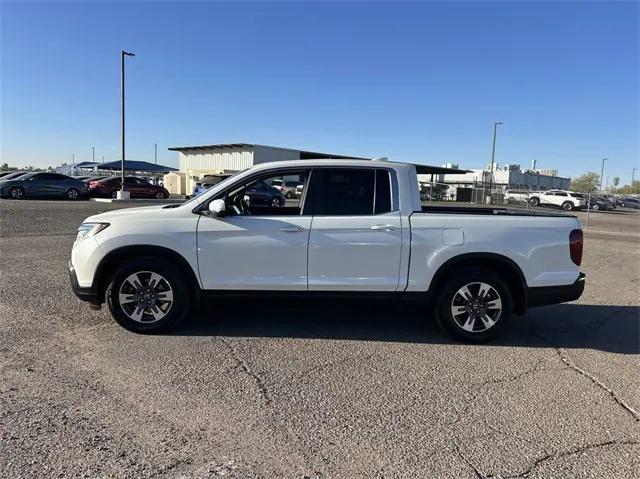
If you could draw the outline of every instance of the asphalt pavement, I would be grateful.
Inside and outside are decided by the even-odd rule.
[[[506,334],[488,345],[457,344],[442,333],[420,302],[227,300],[209,301],[175,334],[146,336],[131,333],[114,324],[106,310],[93,311],[74,297],[68,283],[66,266],[77,226],[86,216],[119,207],[111,203],[0,200],[0,477],[92,477],[377,478],[584,477],[628,478],[640,476],[640,252],[637,234],[640,214],[600,216],[601,231],[619,230],[617,236],[587,232],[583,270],[588,275],[584,296],[575,303],[535,309],[514,320]]]

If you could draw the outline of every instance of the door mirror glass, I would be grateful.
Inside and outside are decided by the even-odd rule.
[[[209,203],[209,212],[211,212],[213,216],[217,217],[221,217],[225,215],[224,214],[226,207],[225,203],[223,199],[215,199]]]

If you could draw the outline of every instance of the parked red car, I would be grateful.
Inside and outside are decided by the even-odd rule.
[[[169,197],[169,192],[163,187],[158,185],[154,185],[142,179],[136,177],[128,176],[125,179],[125,190],[130,192],[130,198],[152,198],[163,199]],[[110,177],[90,182],[88,186],[90,196],[99,197],[110,197],[115,198],[118,192],[121,188],[121,177]]]

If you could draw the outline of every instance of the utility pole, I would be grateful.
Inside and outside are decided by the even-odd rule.
[[[502,122],[494,122],[493,141],[492,154],[491,163],[490,178],[489,191],[489,195],[491,195],[492,185],[493,185],[494,169],[495,151],[496,147],[497,127],[498,125],[502,125]]]
[[[135,56],[135,54],[122,50],[121,53],[121,191],[125,192],[125,56]],[[124,199],[124,193],[122,193],[120,198]]]
[[[95,163],[95,147],[92,146],[92,162]]]
[[[603,158],[602,161],[601,171],[600,180],[600,192],[603,192],[603,179],[605,162],[607,161],[607,158]]]
[[[157,166],[157,143],[154,143],[154,162]]]
[[[632,170],[631,185],[633,188],[633,185],[635,177],[635,171],[639,168],[633,168]]]

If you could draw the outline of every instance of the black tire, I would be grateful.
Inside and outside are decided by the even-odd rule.
[[[293,193],[289,191],[289,192],[286,193],[285,198],[288,199],[293,199],[294,197]]]
[[[79,199],[80,197],[80,191],[75,188],[71,188],[67,190],[66,195],[67,199],[70,200],[75,201]]]
[[[12,199],[17,199],[15,200],[23,199],[24,197],[24,190],[20,187],[14,187],[9,190],[9,197]]]
[[[533,197],[529,199],[529,201],[530,205],[534,206],[538,206],[540,203],[540,201],[538,197]]]
[[[565,201],[561,206],[564,211],[569,211],[573,210],[574,206],[571,202],[567,201]]]
[[[155,196],[157,200],[158,199],[166,199],[167,197],[167,195],[162,191],[158,191]]]
[[[110,192],[110,197],[113,199],[117,198],[117,194],[118,190],[114,190]]]
[[[463,341],[476,343],[488,341],[500,333],[509,321],[513,310],[513,301],[511,291],[502,278],[493,271],[482,268],[469,268],[460,269],[445,278],[442,288],[437,296],[436,309],[436,319],[441,328],[450,335]],[[470,327],[479,326],[478,330],[473,332],[463,329],[463,325],[459,324],[472,316],[465,312],[455,318],[453,314],[454,302],[461,297],[457,295],[459,290],[465,286],[474,285],[470,288],[475,288],[478,283],[483,283],[491,287],[501,301],[501,310],[495,318],[495,322],[490,327],[483,329],[486,325],[483,320],[475,319]]]
[[[599,211],[600,208],[599,205],[595,204],[597,205],[594,205],[590,208],[594,211]]]
[[[153,333],[172,330],[176,328],[188,313],[192,302],[187,280],[184,273],[177,268],[171,263],[163,259],[155,257],[145,257],[128,260],[115,272],[110,280],[105,293],[105,300],[110,313],[117,323],[126,329],[138,333]],[[120,291],[132,285],[126,279],[136,273],[140,273],[139,277],[143,278],[150,273],[157,273],[169,285],[169,289],[172,293],[172,303],[167,306],[166,312],[162,311],[165,315],[159,320],[151,319],[152,313],[150,309],[145,309],[139,322],[133,319],[126,313],[125,308],[131,308],[132,303],[120,303]],[[137,306],[133,306],[134,310],[138,310]]]

